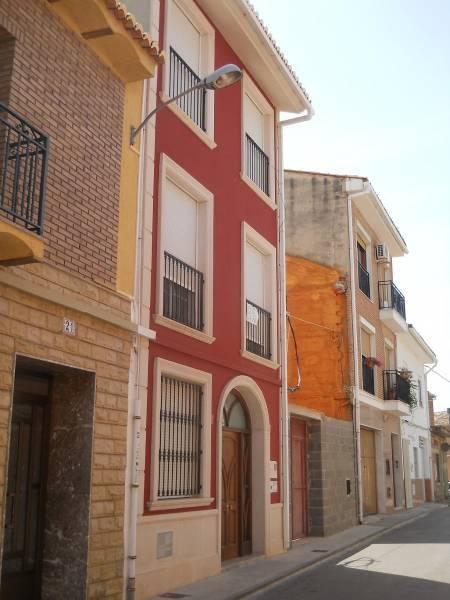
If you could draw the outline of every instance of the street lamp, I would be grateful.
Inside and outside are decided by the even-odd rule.
[[[234,84],[242,78],[242,72],[240,68],[232,64],[226,64],[208,75],[197,84],[191,87],[186,90],[162,103],[149,113],[137,128],[131,127],[130,136],[130,144],[134,145],[135,138],[142,128],[144,127],[148,120],[160,110],[169,104],[197,89],[216,90],[222,89]]]

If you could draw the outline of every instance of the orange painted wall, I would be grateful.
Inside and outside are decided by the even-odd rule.
[[[290,404],[295,404],[322,412],[329,417],[351,421],[352,413],[347,390],[349,383],[349,366],[348,335],[346,294],[337,294],[332,286],[342,277],[338,271],[302,258],[286,256],[287,294],[287,308],[295,335],[299,352],[301,375],[301,385],[299,390],[288,394]],[[296,360],[292,332],[288,326],[288,386],[295,386],[297,379]]]

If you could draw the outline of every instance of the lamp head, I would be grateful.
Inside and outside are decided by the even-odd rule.
[[[205,77],[203,82],[206,89],[212,90],[216,90],[224,88],[234,84],[242,78],[242,72],[240,68],[233,64],[226,64]]]

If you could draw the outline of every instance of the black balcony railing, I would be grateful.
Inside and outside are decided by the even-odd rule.
[[[379,281],[379,305],[380,309],[393,308],[406,320],[405,302],[405,298],[392,281]]]
[[[375,389],[374,368],[367,365],[367,358],[363,354],[362,359],[362,382],[364,391],[365,391],[371,394],[375,394]]]
[[[45,199],[49,139],[19,115],[0,102],[0,213],[8,219],[38,234],[42,234]]]
[[[411,384],[409,380],[404,378],[398,370],[384,370],[383,374],[384,400],[400,400],[406,403],[410,404],[410,390]]]
[[[178,54],[173,48],[170,48],[169,81],[169,97],[173,97],[194,86],[200,83],[201,79]],[[179,98],[176,102],[181,109],[204,131],[206,131],[206,89],[197,89]]]
[[[247,351],[267,359],[271,359],[271,314],[247,299],[246,306],[246,347]]]
[[[364,266],[360,263],[358,263],[358,271],[359,285],[359,289],[370,299],[370,277],[368,272]]]
[[[253,139],[246,133],[246,172],[248,177],[268,196],[269,194],[269,158]]]
[[[179,259],[164,251],[164,278],[163,301],[163,315],[168,318],[200,331],[204,329],[203,312],[204,277],[202,273]]]

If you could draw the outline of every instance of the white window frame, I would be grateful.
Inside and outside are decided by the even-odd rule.
[[[162,70],[162,82],[161,101],[167,101],[169,97],[170,42],[171,23],[174,3],[183,12],[200,32],[200,40],[201,70],[198,75],[202,78],[214,71],[215,65],[215,29],[192,0],[166,0],[165,7],[164,50],[167,58]],[[206,131],[204,131],[174,102],[168,105],[169,109],[210,148],[213,149],[217,146],[214,135],[214,114],[215,110],[214,97],[214,92],[207,90],[205,103],[206,117]]]
[[[241,109],[241,179],[269,206],[275,211],[277,207],[276,201],[275,180],[275,146],[274,142],[275,134],[275,116],[274,109],[266,99],[248,74],[244,70],[241,89],[242,90]],[[264,116],[264,139],[265,141],[263,150],[269,159],[269,195],[267,196],[250,178],[247,174],[246,155],[246,128],[245,99],[247,94]]]
[[[356,235],[355,246],[357,245],[359,237],[364,242],[366,251],[367,267],[369,278],[370,295],[368,298],[366,295],[359,287],[359,277],[357,271],[356,280],[358,283],[358,290],[373,303],[376,296],[374,292],[374,283],[375,285],[373,274],[373,246],[371,237],[361,223],[357,219],[356,226]],[[358,269],[358,254],[356,248],[356,263],[355,268]]]
[[[213,194],[170,158],[164,154],[160,154],[158,221],[157,281],[156,290],[156,311],[153,317],[156,324],[161,325],[211,345],[215,340],[213,333],[213,228],[214,198]],[[205,280],[204,287],[204,330],[200,331],[168,318],[163,315],[164,271],[164,257],[165,243],[163,223],[167,219],[165,198],[167,193],[167,181],[170,181],[192,197],[199,204],[205,212],[203,220],[205,224],[204,231],[198,231],[198,235],[203,235],[205,252],[204,261],[205,266],[204,275]]]
[[[278,368],[278,324],[277,283],[276,256],[276,248],[246,222],[242,222],[241,259],[241,288],[242,292],[241,299],[241,355],[248,359],[273,369]],[[246,350],[246,307],[247,293],[246,272],[247,246],[248,242],[252,245],[260,252],[264,255],[269,262],[270,270],[270,276],[266,283],[267,296],[270,300],[271,326],[271,349],[272,357],[270,360],[259,356]],[[263,307],[267,310],[270,308]]]
[[[206,506],[211,504],[214,500],[211,496],[211,408],[212,386],[212,374],[157,357],[154,362],[153,387],[153,403],[152,436],[150,474],[150,498],[147,504],[148,510],[175,509],[189,507]],[[177,378],[197,384],[202,385],[202,409],[201,462],[200,469],[201,491],[200,495],[195,497],[171,499],[158,499],[159,453],[159,442],[160,424],[159,415],[161,403],[161,379],[163,375]]]
[[[364,317],[360,316],[359,317],[360,326],[359,331],[359,353],[360,361],[359,359],[360,366],[362,362],[362,353],[361,334],[361,330],[364,330],[370,337],[370,347],[371,357],[376,357],[376,328],[368,321]],[[377,398],[377,379],[375,370],[374,371],[374,392],[373,396]],[[370,392],[367,392],[363,387],[363,381],[361,376],[360,385],[360,391],[371,396]],[[376,365],[374,369],[378,368]],[[361,366],[359,367],[361,370]]]
[[[424,404],[423,399],[424,394],[423,393],[422,378],[419,376],[417,376],[417,394],[418,406],[422,408],[423,408]]]

